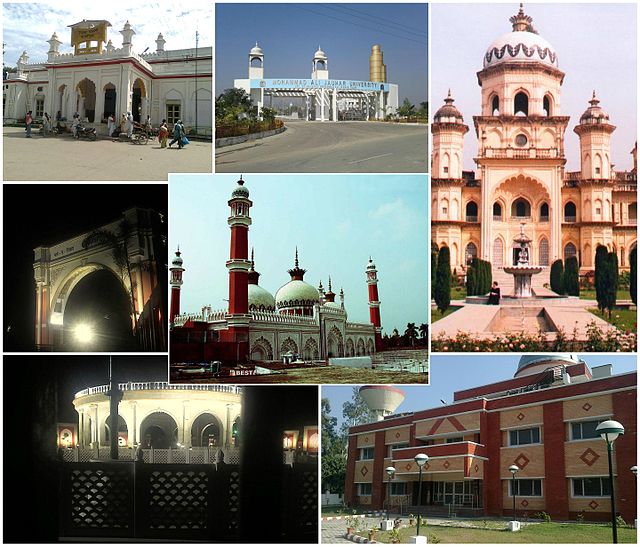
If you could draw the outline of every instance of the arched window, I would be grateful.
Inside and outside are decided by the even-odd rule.
[[[504,257],[504,246],[502,241],[500,238],[496,238],[493,243],[492,262],[493,266],[499,267],[503,265]]]
[[[531,208],[530,204],[525,198],[520,198],[513,202],[512,207],[512,211],[511,213],[512,217],[522,218],[531,216]]]
[[[540,242],[539,249],[539,266],[549,266],[549,244],[547,239],[543,238]]]
[[[259,57],[252,57],[250,61],[250,66],[256,68],[262,68],[262,59]]]
[[[564,258],[565,262],[570,257],[575,256],[577,255],[577,251],[576,246],[572,243],[567,243],[564,248]]]
[[[491,116],[495,116],[499,115],[499,99],[497,95],[494,95],[491,101]]]
[[[545,95],[543,99],[543,107],[544,115],[547,116],[552,116],[552,103],[551,99],[549,95]]]
[[[564,207],[564,222],[576,222],[576,206],[574,202],[568,201]]]
[[[520,92],[515,95],[514,101],[514,115],[521,115],[528,116],[528,97],[525,92]]]
[[[540,222],[548,222],[549,220],[549,207],[547,203],[543,203],[540,207],[540,219],[539,217]]]
[[[477,247],[474,242],[469,242],[466,247],[465,252],[465,261],[467,265],[470,264],[473,259],[477,257]]]
[[[478,205],[473,201],[469,201],[466,205],[465,216],[467,222],[478,222]]]
[[[493,219],[496,220],[502,220],[502,208],[500,204],[501,203],[495,202],[493,205]]]

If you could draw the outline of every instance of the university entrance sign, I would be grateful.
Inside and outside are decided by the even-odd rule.
[[[342,91],[378,91],[389,92],[389,84],[381,82],[329,79],[275,79],[250,79],[250,87],[253,89],[294,90],[307,89],[328,89]]]

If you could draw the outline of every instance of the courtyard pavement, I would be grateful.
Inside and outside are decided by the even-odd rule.
[[[25,129],[18,127],[3,127],[3,172],[5,181],[166,181],[169,173],[212,173],[212,143],[193,141],[180,151],[175,145],[170,149],[161,149],[157,139],[150,140],[146,145],[137,145],[126,142],[114,142],[110,139],[100,138],[96,141],[75,140],[69,135],[44,138],[35,130],[31,139],[25,138]]]
[[[216,172],[248,173],[252,172],[279,173],[293,172],[312,173],[342,172],[349,173],[368,172],[385,173],[424,173],[428,171],[427,154],[427,144],[428,128],[427,124],[411,125],[378,122],[308,122],[287,120],[287,130],[278,135],[216,149]]]

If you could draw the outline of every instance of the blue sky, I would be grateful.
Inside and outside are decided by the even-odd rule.
[[[254,205],[251,210],[252,224],[249,234],[249,245],[254,247],[256,270],[261,273],[260,285],[273,294],[290,279],[287,270],[293,267],[296,244],[299,251],[300,267],[308,269],[304,279],[316,288],[321,279],[326,289],[330,274],[335,294],[344,287],[346,307],[350,321],[369,322],[369,314],[365,268],[371,255],[378,269],[379,293],[383,331],[390,333],[395,326],[403,333],[408,322],[427,323],[428,214],[426,176],[318,175],[246,175],[244,179]],[[228,274],[225,263],[229,256],[228,200],[240,175],[171,175],[170,180],[170,250],[180,245],[185,269],[181,300],[182,312],[197,312],[208,303],[216,310],[227,308]]]
[[[149,52],[155,52],[158,33],[162,33],[166,41],[165,50],[195,47],[195,31],[199,32],[199,47],[213,46],[213,3],[181,5],[177,3],[139,2],[104,6],[101,2],[89,3],[58,2],[45,3],[3,3],[3,40],[5,44],[5,63],[14,66],[23,49],[29,53],[31,63],[46,61],[49,47],[47,42],[55,30],[62,44],[59,50],[63,53],[74,51],[70,44],[71,33],[68,26],[84,19],[108,20],[112,25],[107,34],[116,48],[122,47],[122,36],[119,32],[128,18],[136,34],[133,38],[134,52],[141,53],[149,46]]]
[[[389,82],[399,84],[400,101],[407,97],[415,104],[427,100],[427,4],[238,4],[216,4],[216,95],[233,85],[233,79],[248,77],[248,53],[257,40],[265,55],[265,78],[310,78],[313,54],[320,45],[327,55],[330,77],[336,79],[369,80],[369,57],[372,45],[381,44]]]
[[[437,407],[442,405],[441,399],[450,404],[453,399],[453,392],[512,378],[516,370],[520,357],[519,355],[497,355],[484,354],[480,355],[435,355],[431,357],[430,378],[431,386],[397,386],[405,392],[406,398],[395,412],[409,412]],[[591,367],[606,364],[613,364],[613,374],[617,374],[637,370],[636,355],[611,355],[585,354],[579,356]],[[338,417],[340,427],[342,416],[342,403],[351,399],[353,386],[321,386],[321,396],[331,400],[332,415]]]
[[[537,31],[555,47],[560,69],[566,74],[562,88],[561,106],[562,114],[571,116],[565,137],[566,170],[579,171],[579,140],[573,130],[595,89],[605,111],[609,112],[611,123],[618,127],[612,137],[613,162],[618,170],[628,170],[632,167],[631,150],[636,140],[637,96],[636,57],[637,45],[636,24],[636,4],[590,3],[558,4],[525,4],[525,13],[533,17],[533,24]],[[510,17],[518,12],[518,4],[514,2],[489,4],[431,4],[432,83],[431,106],[432,113],[441,106],[449,88],[470,130],[465,139],[465,169],[476,169],[472,157],[478,152],[472,116],[480,113],[480,91],[475,73],[482,69],[483,55],[490,44],[497,38],[511,31]],[[460,33],[451,29],[463,29]]]

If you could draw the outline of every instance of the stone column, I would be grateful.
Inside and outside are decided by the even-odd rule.
[[[337,89],[334,89],[332,95],[332,121],[338,121],[337,103],[337,99],[338,93]]]
[[[139,434],[138,430],[137,415],[137,402],[131,400],[130,405],[132,408],[132,427],[133,437],[131,443],[134,448],[138,441]]]
[[[95,105],[94,124],[101,124],[104,112],[104,106],[105,92],[104,88],[100,89],[96,84],[95,99]]]
[[[224,446],[226,447],[231,446],[231,438],[232,438],[231,434],[232,430],[231,417],[231,412],[233,405],[231,402],[226,405],[226,430],[224,438]]]

